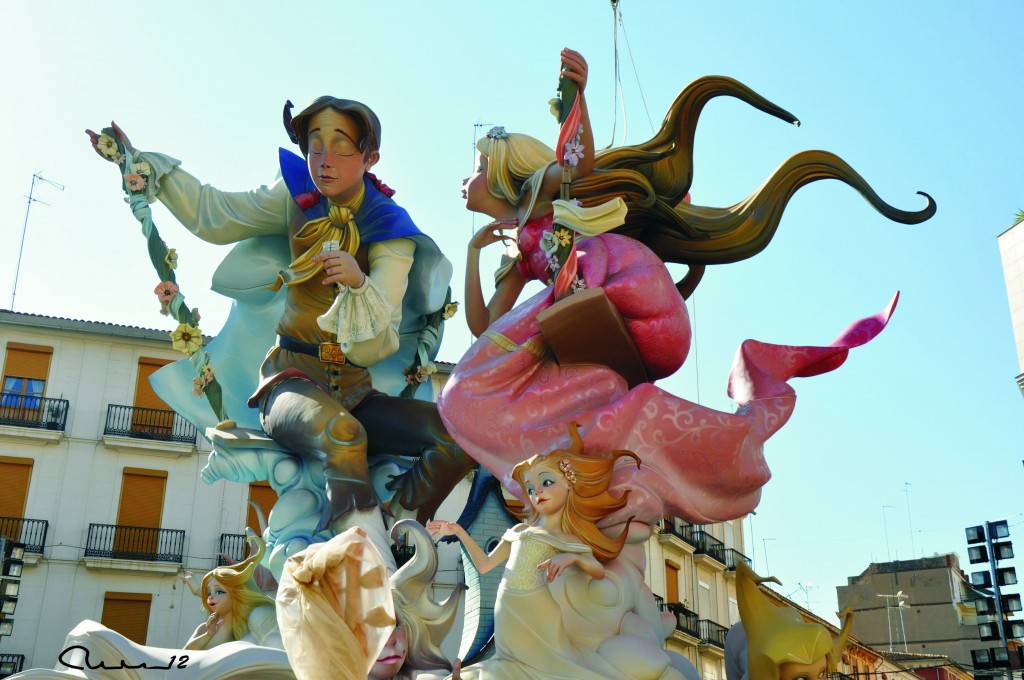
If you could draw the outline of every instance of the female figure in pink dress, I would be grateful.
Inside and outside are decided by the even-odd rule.
[[[763,457],[763,443],[789,419],[796,396],[786,379],[828,372],[842,364],[850,348],[867,342],[883,329],[896,300],[881,314],[853,323],[833,344],[823,347],[775,346],[748,340],[740,347],[729,381],[729,393],[739,406],[733,415],[702,407],[663,391],[649,382],[672,374],[684,363],[691,334],[684,299],[698,284],[705,266],[736,261],[754,255],[768,244],[789,198],[802,186],[817,179],[836,178],[857,189],[879,212],[896,221],[915,224],[935,214],[933,200],[920,212],[904,212],[887,205],[856,172],[834,154],[810,150],[791,157],[748,199],[726,209],[691,205],[686,198],[692,178],[692,144],[697,118],[705,103],[717,95],[735,96],[770,114],[797,123],[793,116],[730,78],[699,79],[678,95],[657,135],[644,144],[595,152],[583,94],[587,77],[586,63],[577,52],[562,51],[563,75],[578,85],[578,116],[570,121],[577,136],[557,154],[538,140],[496,128],[479,141],[477,171],[463,182],[467,208],[495,218],[475,234],[469,245],[465,299],[467,321],[478,339],[458,364],[437,404],[451,436],[525,502],[526,496],[510,474],[513,467],[537,451],[564,446],[565,422],[579,422],[588,450],[634,450],[644,465],[616,468],[614,490],[632,489],[627,506],[604,520],[604,527],[632,518],[651,523],[668,512],[699,524],[738,518],[753,509],[770,474]],[[585,318],[572,329],[568,347],[584,357],[565,361],[566,338],[560,337],[558,352],[539,321],[572,293],[601,289],[621,320],[645,380],[627,379],[601,362],[587,363],[589,350],[619,339]],[[487,245],[514,238],[517,252],[497,271],[495,294],[486,304],[480,287],[479,250]],[[572,241],[574,276],[559,289],[558,273],[568,265],[551,257]],[[536,278],[552,285],[516,307],[526,281]],[[689,264],[687,276],[675,285],[664,262]],[[554,199],[566,179],[575,202]]]

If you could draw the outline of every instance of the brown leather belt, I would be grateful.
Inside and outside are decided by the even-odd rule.
[[[349,361],[339,343],[323,342],[318,344],[306,343],[284,335],[278,335],[276,345],[288,351],[305,354],[316,358],[325,363],[336,365],[350,365],[358,368],[362,368]]]

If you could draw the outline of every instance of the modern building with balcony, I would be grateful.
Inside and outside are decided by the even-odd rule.
[[[143,644],[172,647],[181,645],[205,617],[198,600],[179,580],[184,571],[205,573],[220,561],[241,559],[246,526],[259,527],[250,499],[269,512],[276,496],[266,483],[206,485],[198,480],[210,447],[193,426],[169,409],[154,393],[147,379],[155,370],[184,356],[173,350],[166,331],[54,318],[0,310],[0,352],[4,356],[0,403],[0,535],[26,544],[25,564],[11,637],[0,637],[0,667],[53,667],[68,631],[82,619],[95,619]]]
[[[735,566],[740,560],[750,564],[750,559],[743,554],[744,540],[742,521],[728,522],[711,525],[692,525],[678,518],[667,517],[660,522],[647,547],[648,560],[646,578],[663,610],[674,615],[677,625],[666,646],[690,660],[706,680],[725,680],[725,638],[729,628],[739,620],[735,581]]]

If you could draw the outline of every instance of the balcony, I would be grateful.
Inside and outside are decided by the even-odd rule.
[[[48,531],[48,521],[44,520],[9,517],[0,517],[0,536],[25,544],[25,552],[42,555]]]
[[[66,426],[69,403],[66,399],[54,399],[8,392],[0,393],[0,433],[6,437],[38,444],[57,443],[63,436]]]
[[[218,566],[223,566],[242,561],[246,556],[246,534],[231,534],[225,533],[220,536],[218,559]]]
[[[734,549],[724,549],[724,562],[727,572],[734,572],[737,566],[740,562],[744,562],[748,567],[752,566],[752,560],[740,552]]]
[[[0,678],[6,678],[22,671],[25,659],[25,656],[21,654],[0,654]]]
[[[415,555],[415,546],[413,545],[403,544],[405,545],[392,545],[391,550],[397,566],[399,569]]]
[[[675,518],[665,517],[660,524],[659,533],[659,541],[663,543],[668,542],[678,542],[677,547],[684,549],[687,547],[696,548],[697,544],[694,534],[696,530],[694,526],[684,522],[677,526]]]
[[[116,449],[186,456],[195,452],[198,432],[193,425],[173,411],[109,404],[103,434],[104,443]]]
[[[5,392],[0,394],[0,425],[64,431],[66,423],[69,401],[64,399],[46,398]]]
[[[728,632],[728,628],[708,619],[700,619],[698,622],[698,637],[701,645],[706,645],[717,648],[723,652],[725,647],[725,639]]]
[[[1016,377],[1016,383],[1023,396],[1024,394],[1024,372]]]
[[[692,638],[696,641],[702,641],[699,624],[703,622],[698,619],[697,613],[691,611],[679,603],[670,603],[665,606],[668,611],[675,615],[676,619],[676,630],[683,634]]]
[[[152,571],[166,573],[175,573],[182,562],[185,531],[168,529],[99,524],[90,524],[84,555],[87,567],[115,571]]]
[[[695,548],[695,556],[704,556],[709,557],[724,567],[726,563],[725,548],[724,544],[709,533],[703,529],[698,529],[694,532]]]

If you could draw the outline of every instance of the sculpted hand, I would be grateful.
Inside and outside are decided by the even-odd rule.
[[[208,636],[213,637],[219,629],[223,622],[216,613],[211,613],[207,620],[206,632]]]
[[[545,561],[538,565],[537,569],[546,569],[547,573],[546,576],[548,584],[552,582],[567,569],[575,564],[577,559],[576,555],[569,553],[560,553]]]
[[[133,156],[137,155],[138,151],[131,143],[126,135],[120,127],[113,121],[111,121],[111,126],[118,140],[122,142],[125,147],[131,152]],[[84,131],[90,139],[92,147],[104,160],[113,161],[114,159],[104,154],[99,150],[98,145],[101,135],[89,129]]]
[[[354,257],[345,251],[333,251],[316,255],[312,260],[322,263],[326,278],[321,282],[326,285],[340,284],[351,287],[360,287],[365,280],[365,275],[361,270]]]
[[[568,67],[568,70],[562,70],[559,74],[576,82],[581,93],[585,88],[587,80],[588,70],[587,63],[581,54],[571,49],[566,48],[561,51],[561,62],[564,67]]]
[[[507,243],[511,241],[512,237],[502,232],[514,229],[518,226],[518,220],[514,218],[509,219],[497,219],[485,225],[475,233],[470,242],[470,248],[479,250],[493,243],[500,241]]]
[[[437,520],[431,520],[425,525],[432,538],[435,539],[456,534],[461,527],[456,522],[452,522]]]

